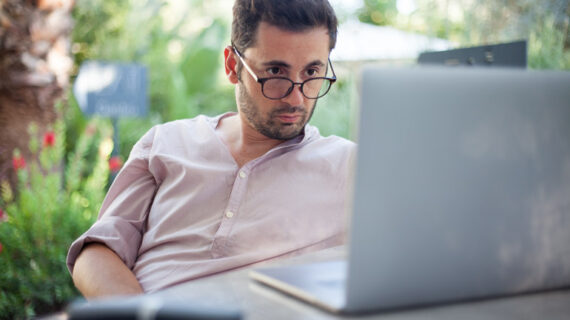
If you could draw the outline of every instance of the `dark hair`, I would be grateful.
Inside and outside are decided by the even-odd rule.
[[[316,27],[327,27],[329,35],[329,50],[333,49],[336,43],[337,29],[338,22],[335,13],[328,0],[236,0],[233,9],[233,19],[231,37],[232,44],[241,52],[255,45],[256,33],[260,22],[264,22],[285,30],[296,32],[301,32]]]

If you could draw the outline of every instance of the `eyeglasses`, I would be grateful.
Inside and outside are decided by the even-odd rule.
[[[295,82],[288,78],[282,77],[259,78],[244,60],[244,59],[238,50],[233,45],[232,48],[243,64],[248,72],[253,78],[257,82],[261,84],[262,94],[267,98],[273,100],[277,100],[287,97],[293,90],[295,85],[299,85],[300,90],[305,97],[309,99],[317,99],[322,97],[328,93],[333,83],[336,82],[337,79],[329,57],[328,61],[333,75],[332,77],[316,77],[308,79],[302,82]]]

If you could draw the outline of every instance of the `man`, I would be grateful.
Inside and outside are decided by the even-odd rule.
[[[224,48],[225,68],[229,81],[235,85],[237,113],[229,113],[213,118],[203,116],[177,121],[154,127],[134,146],[128,161],[115,180],[102,206],[98,221],[70,247],[68,265],[77,288],[88,298],[102,296],[135,294],[154,291],[186,281],[281,256],[321,249],[343,243],[345,227],[345,203],[351,159],[356,145],[338,137],[321,138],[317,129],[307,124],[314,110],[317,99],[326,93],[336,78],[328,57],[336,41],[337,20],[327,0],[237,0],[233,8],[232,45]]]

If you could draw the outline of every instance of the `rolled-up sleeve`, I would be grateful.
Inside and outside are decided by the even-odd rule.
[[[132,268],[136,260],[141,242],[147,216],[159,183],[149,168],[149,157],[155,138],[155,128],[153,128],[135,144],[126,163],[115,179],[104,200],[97,220],[90,229],[73,242],[68,252],[67,261],[68,270],[72,273],[76,259],[86,244],[95,242],[104,244],[115,252],[129,268]]]

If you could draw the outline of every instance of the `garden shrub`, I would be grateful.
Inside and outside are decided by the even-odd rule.
[[[5,181],[1,182],[0,219],[0,319],[23,319],[60,310],[71,300],[79,295],[74,287],[65,263],[67,251],[71,243],[94,222],[106,191],[109,174],[109,158],[112,148],[112,129],[108,122],[98,119],[91,119],[75,144],[74,150],[64,159],[65,150],[64,125],[62,121],[56,122],[51,130],[38,137],[37,127],[32,124],[29,129],[30,137],[29,148],[33,155],[30,159],[24,159],[17,149],[13,156],[13,166],[18,175],[18,186],[13,188]]]

